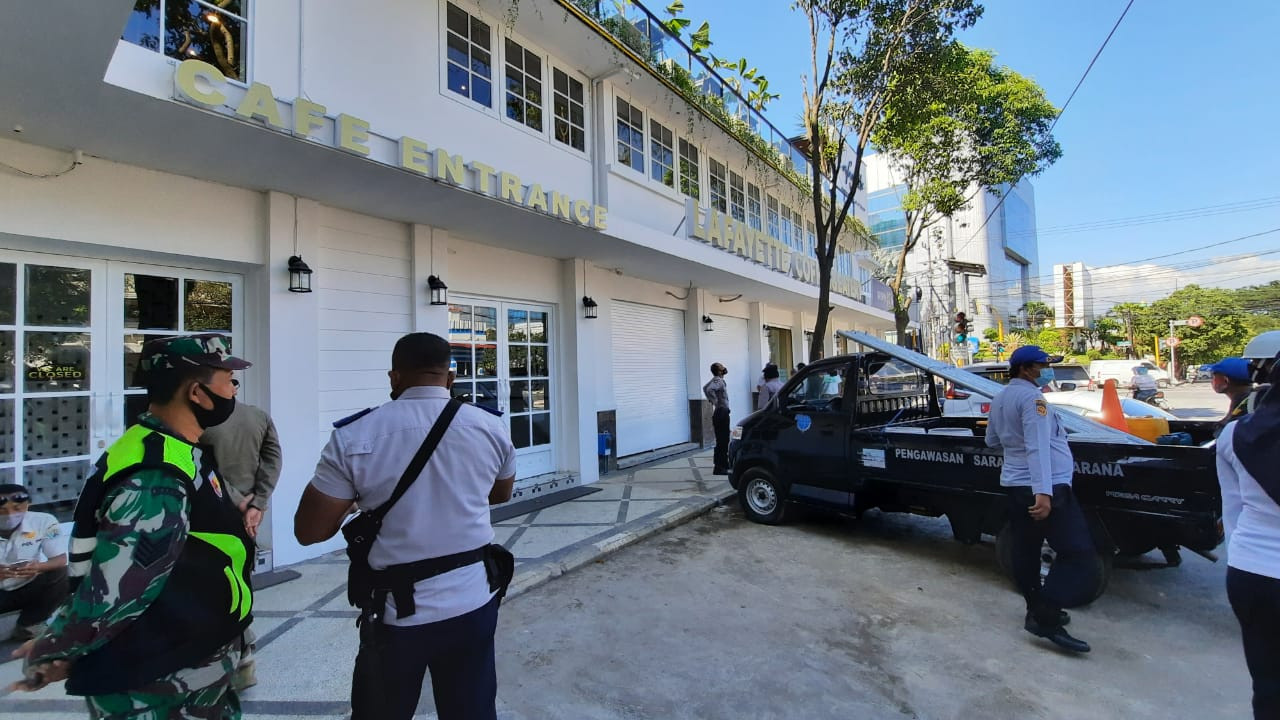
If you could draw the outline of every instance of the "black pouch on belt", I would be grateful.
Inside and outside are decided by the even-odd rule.
[[[485,547],[484,565],[491,592],[497,592],[499,603],[504,596],[514,576],[515,559],[513,554],[502,545],[494,543]]]

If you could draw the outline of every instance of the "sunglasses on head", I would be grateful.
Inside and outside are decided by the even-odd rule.
[[[31,498],[28,494],[16,494],[9,496],[0,496],[0,508],[11,502],[15,504],[19,504],[29,502]]]

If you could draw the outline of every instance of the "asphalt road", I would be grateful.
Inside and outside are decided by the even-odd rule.
[[[966,547],[952,540],[946,520],[870,512],[860,521],[812,517],[778,528],[747,522],[736,509],[716,512],[520,596],[503,607],[498,635],[500,716],[511,719],[716,718],[1082,718],[1244,718],[1249,716],[1249,681],[1223,585],[1224,566],[1189,554],[1180,568],[1145,571],[1116,570],[1108,593],[1090,607],[1073,610],[1072,631],[1094,644],[1089,656],[1066,655],[1021,629],[1022,602],[995,568],[991,542]]]
[[[1191,384],[1186,383],[1163,390],[1172,411],[1180,417],[1187,419],[1219,419],[1226,413],[1228,402],[1225,396],[1214,393],[1209,383],[1202,382]]]

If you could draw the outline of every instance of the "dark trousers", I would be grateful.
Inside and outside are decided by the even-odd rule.
[[[1041,625],[1057,626],[1059,610],[1081,599],[1081,595],[1096,584],[1095,550],[1086,520],[1069,484],[1054,485],[1051,513],[1045,520],[1037,521],[1029,517],[1028,510],[1034,503],[1034,495],[1030,488],[1011,488],[1009,495],[1009,519],[1014,541],[1012,563],[1015,579],[1027,602],[1027,607]],[[1056,556],[1042,587],[1040,575],[1042,546],[1046,539]]]
[[[730,439],[730,410],[726,408],[715,408],[712,417],[712,423],[715,436],[715,447],[713,456],[714,470],[727,470],[729,466],[728,459],[728,450]]]
[[[372,647],[361,647],[353,680],[353,720],[411,720],[418,704],[426,671],[430,671],[437,716],[441,720],[496,720],[496,675],[494,642],[499,602],[496,597],[484,606],[461,616],[419,626],[397,627],[379,624],[374,627]]]
[[[19,609],[18,626],[25,627],[43,623],[69,594],[69,583],[67,569],[63,567],[41,573],[29,583],[11,591],[0,590],[0,614]]]
[[[1228,567],[1226,583],[1229,601],[1241,627],[1246,661],[1253,683],[1253,709],[1255,718],[1270,720],[1280,717],[1280,580]]]

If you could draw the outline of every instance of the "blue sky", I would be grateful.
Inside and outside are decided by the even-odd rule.
[[[1280,227],[1280,54],[1273,35],[1280,22],[1280,3],[1264,0],[1206,3],[1189,0],[1137,0],[1055,130],[1065,156],[1035,180],[1042,274],[1054,263],[1080,261],[1094,267],[1128,263]],[[1124,0],[988,0],[983,19],[961,37],[968,45],[995,50],[998,61],[1036,80],[1060,107],[1126,4]],[[771,89],[783,96],[769,107],[770,120],[785,132],[799,131],[802,75],[809,73],[808,38],[803,16],[784,1],[743,3],[739,0],[687,0],[685,15],[697,22],[710,20],[714,54],[730,58],[745,57],[769,77]],[[1280,249],[1280,233],[1153,261],[1157,264],[1219,261],[1215,264],[1174,273],[1152,265],[1149,276],[1165,280],[1131,286],[1122,279],[1140,274],[1145,265],[1109,269],[1110,279],[1094,293],[1100,297],[1167,292],[1175,282],[1231,286],[1280,280],[1280,253],[1244,258],[1237,255]],[[1191,219],[1061,233],[1066,226],[1218,206],[1271,197],[1272,206]]]

